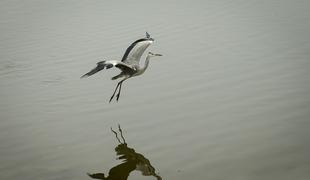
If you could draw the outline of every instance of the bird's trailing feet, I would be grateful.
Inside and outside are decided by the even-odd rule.
[[[109,102],[110,103],[114,97],[117,90],[118,88],[118,93],[116,95],[116,101],[118,102],[120,96],[122,84],[125,79],[121,81],[117,84],[117,85],[113,93],[113,94],[110,99]]]

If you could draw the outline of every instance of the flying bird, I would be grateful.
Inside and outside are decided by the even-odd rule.
[[[96,67],[81,77],[82,78],[90,76],[104,69],[109,69],[113,67],[115,67],[121,70],[121,73],[116,76],[112,77],[112,81],[117,79],[122,78],[118,83],[109,101],[110,103],[114,97],[117,90],[119,91],[116,95],[116,102],[119,99],[123,82],[128,79],[135,76],[138,76],[144,73],[147,68],[149,64],[149,61],[151,57],[162,56],[161,54],[157,54],[150,52],[148,52],[144,65],[145,66],[140,66],[140,60],[142,55],[145,51],[154,41],[154,39],[150,37],[150,36],[146,31],[146,37],[144,38],[139,39],[132,43],[126,50],[123,56],[121,61],[117,60],[110,60],[102,61],[98,62]]]

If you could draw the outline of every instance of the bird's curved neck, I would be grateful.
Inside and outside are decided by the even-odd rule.
[[[136,75],[140,75],[144,73],[147,68],[149,64],[150,57],[149,54],[146,58],[144,65],[137,73]]]

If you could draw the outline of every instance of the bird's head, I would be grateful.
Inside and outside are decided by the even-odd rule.
[[[157,54],[150,52],[149,51],[148,56],[152,57],[161,56],[163,55],[161,54]]]

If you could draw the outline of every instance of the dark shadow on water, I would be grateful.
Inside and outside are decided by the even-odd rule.
[[[115,134],[116,138],[120,144],[115,148],[116,154],[117,155],[119,160],[122,160],[122,163],[110,169],[108,176],[106,177],[104,173],[98,173],[92,174],[88,173],[89,176],[94,179],[111,180],[127,180],[127,179],[129,175],[132,171],[136,170],[141,172],[143,176],[154,176],[157,180],[161,180],[162,179],[157,173],[156,175],[155,169],[151,164],[149,160],[141,154],[135,152],[135,149],[128,147],[128,146],[123,135],[122,129],[118,125],[119,135],[120,133],[120,138],[118,137],[118,133],[111,128],[111,131]]]

